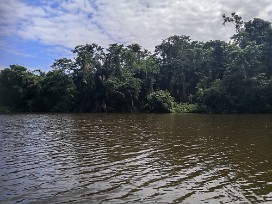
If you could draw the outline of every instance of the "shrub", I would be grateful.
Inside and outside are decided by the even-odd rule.
[[[174,99],[170,94],[168,91],[159,90],[159,91],[152,92],[149,96],[148,94],[146,107],[147,111],[155,113],[169,113],[173,112],[174,103]]]
[[[183,103],[175,103],[174,110],[175,113],[193,113],[198,112],[199,108],[197,104]]]

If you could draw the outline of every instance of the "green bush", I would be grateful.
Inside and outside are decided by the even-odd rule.
[[[147,111],[155,113],[169,113],[173,112],[174,103],[174,99],[170,94],[168,91],[159,90],[159,91],[152,92],[149,96],[148,94],[146,107]]]
[[[193,113],[198,112],[199,108],[197,104],[183,103],[175,103],[174,110],[175,113]]]

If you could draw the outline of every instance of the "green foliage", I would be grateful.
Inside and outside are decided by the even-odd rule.
[[[198,112],[199,108],[197,104],[185,103],[175,103],[174,106],[174,112],[177,113],[194,113]]]
[[[212,113],[227,113],[232,111],[231,106],[233,101],[233,97],[228,95],[227,94],[221,80],[215,80],[217,81],[213,81],[209,87],[205,89],[200,88],[197,93],[198,102],[200,105],[200,110],[205,112]]]
[[[24,67],[17,65],[11,65],[10,68],[5,69],[1,71],[0,76],[0,106],[9,107],[9,111],[31,111],[33,107],[32,106],[32,102],[33,98],[36,94],[38,87],[38,77],[34,75],[34,74],[30,72]]]
[[[73,83],[72,79],[62,71],[60,70],[55,70],[47,73],[45,78],[42,80],[41,85],[41,92],[43,99],[43,111],[62,112],[68,112],[73,110],[75,94],[75,86]]]
[[[223,15],[223,24],[228,23],[234,24],[236,32],[229,43],[218,40],[213,40],[206,42],[193,41],[189,36],[172,36],[164,40],[155,49],[154,55],[136,44],[126,46],[121,44],[112,44],[106,49],[96,44],[79,45],[72,51],[75,55],[74,59],[63,58],[55,60],[52,66],[53,70],[45,73],[38,70],[31,72],[24,67],[17,65],[13,65],[0,71],[0,111],[26,111],[33,112],[37,111],[80,112],[137,112],[141,111],[158,112],[197,112],[220,113],[272,113],[272,30],[271,23],[258,18],[245,22],[235,12],[229,16]]]
[[[150,112],[157,113],[169,113],[173,112],[174,103],[174,99],[170,94],[168,91],[160,90],[158,91],[153,92],[147,96],[147,99],[146,110]]]
[[[132,77],[128,78],[123,81],[121,81],[117,78],[114,77],[106,81],[107,104],[107,111],[110,112],[132,112],[136,111],[136,106],[141,88],[141,80]]]

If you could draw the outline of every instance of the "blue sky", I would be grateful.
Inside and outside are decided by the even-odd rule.
[[[26,67],[32,70],[36,69],[49,70],[54,60],[64,57],[70,58],[74,57],[70,51],[77,45],[89,43],[96,43],[106,48],[110,43],[122,43],[126,45],[133,43],[138,43],[144,48],[153,51],[155,46],[159,44],[164,39],[172,35],[189,35],[194,40],[208,41],[217,39],[228,40],[234,31],[232,25],[223,26],[221,15],[224,13],[229,14],[234,11],[243,17],[244,20],[248,20],[258,17],[272,22],[272,0],[244,0],[240,1],[234,0],[120,0],[0,0],[0,68],[5,68],[12,64],[18,64]]]

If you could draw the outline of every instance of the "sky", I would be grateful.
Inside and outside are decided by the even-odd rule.
[[[223,26],[222,13],[229,15],[231,12],[235,12],[241,16],[245,22],[256,18],[260,18],[272,22],[272,0],[220,0],[0,0],[0,69],[6,68],[13,64],[16,64],[24,66],[31,70],[39,69],[47,71],[49,70],[55,59],[59,59],[64,57],[73,58],[71,51],[77,45],[96,43],[102,47],[107,48],[109,44],[116,43],[127,45],[134,43],[138,43],[144,48],[150,51],[154,51],[155,46],[160,44],[162,40],[174,35],[185,35],[190,36],[192,40],[205,41],[214,40],[218,39],[228,41],[234,33],[233,25]]]

